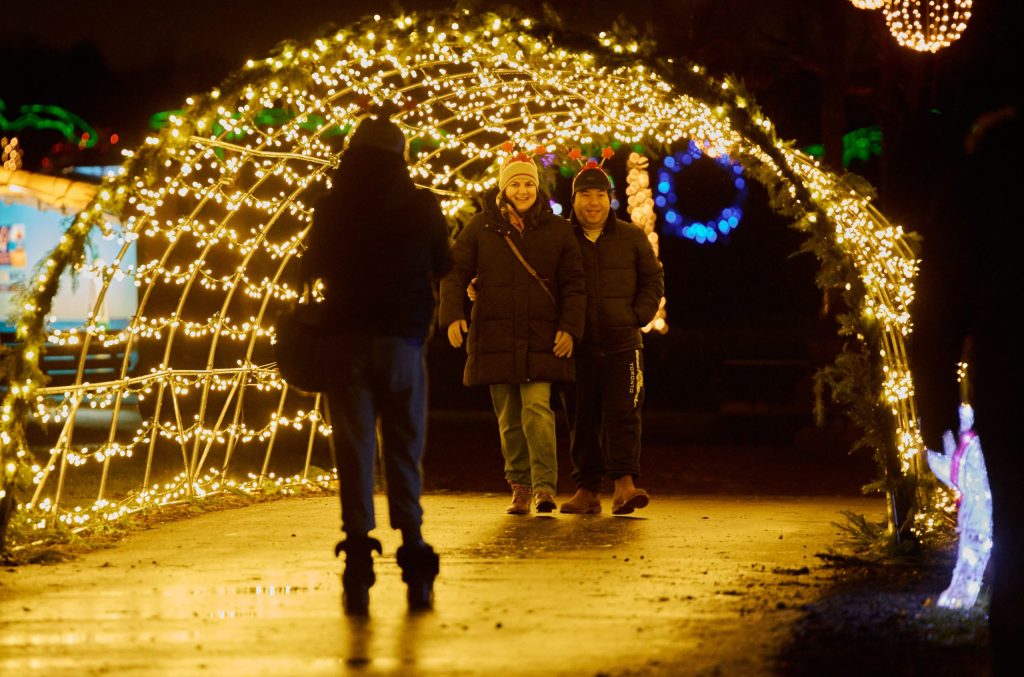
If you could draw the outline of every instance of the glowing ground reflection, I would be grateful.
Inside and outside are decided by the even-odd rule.
[[[54,566],[30,566],[0,571],[0,675],[340,675],[344,674],[447,675],[493,674],[542,675],[616,673],[673,674],[720,670],[728,674],[763,672],[804,604],[814,599],[831,576],[813,556],[834,543],[841,509],[881,518],[885,506],[879,499],[815,498],[655,498],[650,507],[630,518],[596,516],[512,517],[504,514],[504,495],[433,495],[425,497],[425,533],[443,555],[435,612],[408,615],[394,554],[399,542],[389,529],[378,529],[387,556],[379,558],[369,620],[349,620],[340,614],[339,564],[331,555],[337,532],[336,498],[294,499],[205,515],[130,536],[118,546]],[[386,521],[384,501],[377,504]]]

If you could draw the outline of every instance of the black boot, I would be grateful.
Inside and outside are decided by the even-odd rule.
[[[338,543],[335,548],[335,555],[339,556],[341,552],[346,552],[345,568],[342,576],[343,592],[343,604],[346,615],[368,615],[369,597],[369,589],[375,582],[372,558],[373,550],[382,555],[382,546],[378,540],[367,537],[350,538]]]
[[[400,547],[397,552],[397,562],[402,570],[402,580],[408,585],[407,598],[410,610],[426,610],[431,608],[433,604],[433,582],[439,572],[439,558],[430,545],[426,544],[418,544],[414,546],[406,544]]]

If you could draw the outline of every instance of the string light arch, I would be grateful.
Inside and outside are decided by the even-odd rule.
[[[0,419],[3,454],[3,502],[10,517],[16,485],[27,493],[17,514],[37,528],[58,524],[80,529],[142,509],[220,492],[294,491],[325,486],[334,476],[312,463],[315,441],[330,431],[320,399],[291,392],[272,364],[273,316],[295,294],[294,275],[313,216],[311,204],[328,183],[345,134],[371,104],[394,106],[394,118],[414,144],[411,173],[416,183],[434,192],[453,221],[473,212],[475,200],[497,183],[492,169],[506,139],[521,147],[565,148],[615,140],[664,154],[680,139],[692,139],[716,154],[730,156],[768,188],[777,209],[793,218],[820,257],[832,253],[845,273],[830,273],[858,320],[858,337],[877,367],[878,401],[890,418],[891,445],[902,473],[911,473],[921,445],[904,345],[918,262],[900,227],[889,223],[871,204],[870,191],[778,140],[771,124],[734,80],[712,80],[697,66],[653,59],[649,45],[603,32],[587,46],[529,18],[463,12],[370,18],[304,45],[286,45],[267,59],[252,61],[214,91],[193,97],[139,148],[127,154],[121,173],[106,179],[91,204],[78,215],[24,296],[16,333],[19,342]],[[139,288],[139,309],[126,328],[114,332],[93,319],[71,331],[47,331],[46,319],[61,271],[81,264],[86,239],[95,226],[120,243],[122,255],[91,271],[105,283],[119,275],[133,276]],[[61,387],[45,387],[39,359],[47,345],[71,344],[78,352],[75,383]],[[655,239],[646,158],[631,158],[633,217]],[[124,356],[113,378],[87,382],[86,358],[97,345]],[[75,426],[78,413],[87,408],[110,412],[110,428],[98,438],[84,441]],[[30,418],[60,431],[48,454],[36,459],[27,440]],[[97,498],[90,504],[69,507],[65,489],[88,468],[94,477]],[[108,482],[118,464],[138,473],[135,489],[114,500]],[[137,430],[120,431],[117,416],[136,397],[145,416]],[[145,369],[131,372],[129,355],[137,351],[153,356]],[[122,256],[134,244],[140,248],[137,268],[121,267]],[[277,124],[265,124],[267,110],[286,111]],[[105,214],[118,215],[121,227],[110,226]]]

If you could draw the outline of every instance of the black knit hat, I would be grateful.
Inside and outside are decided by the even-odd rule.
[[[352,134],[348,146],[353,147],[360,146],[369,147],[399,154],[404,156],[406,148],[406,139],[400,128],[386,117],[366,117],[358,126]]]
[[[577,192],[592,189],[596,189],[610,192],[613,188],[610,176],[600,166],[589,166],[584,168],[574,177],[572,185],[572,193],[574,198]]]

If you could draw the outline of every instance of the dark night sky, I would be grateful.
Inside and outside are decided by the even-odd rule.
[[[189,94],[215,86],[248,58],[264,57],[281,40],[307,41],[334,24],[343,24],[370,13],[392,14],[396,2],[365,0],[295,0],[290,2],[251,0],[241,4],[190,0],[174,3],[146,3],[94,0],[90,2],[20,2],[0,12],[5,30],[0,52],[7,58],[0,94],[10,109],[24,103],[56,103],[85,114],[94,125],[136,126],[158,110],[174,107]],[[817,126],[818,83],[829,59],[842,59],[852,82],[846,105],[853,126],[874,122],[876,104],[866,105],[864,91],[876,89],[881,75],[878,54],[891,42],[878,15],[853,9],[846,0],[824,0],[809,5],[801,0],[764,0],[754,8],[744,0],[636,0],[627,7],[620,2],[597,1],[554,3],[568,27],[591,33],[608,26],[619,16],[654,33],[662,52],[706,64],[713,73],[731,72],[743,77],[784,134],[806,144],[820,141]],[[1015,0],[977,0],[969,31],[959,43],[937,55],[897,55],[896,70],[919,70],[931,89],[959,90],[982,107],[995,90],[1012,87],[999,72],[1001,62],[1016,48],[1011,31],[1018,29],[1022,3]],[[448,8],[455,3],[439,0],[397,2],[404,8]],[[516,4],[540,15],[541,2],[529,0]],[[480,2],[486,9],[499,3]]]
[[[1022,1],[1014,0],[977,0],[970,27],[962,40],[937,55],[898,54],[878,14],[855,10],[847,0],[765,0],[753,6],[746,0],[636,0],[630,3],[597,1],[554,3],[568,28],[592,33],[610,26],[619,16],[656,36],[661,53],[705,64],[712,73],[741,75],[784,136],[805,144],[820,142],[821,81],[828,78],[829,63],[841,62],[850,81],[845,103],[850,128],[877,123],[882,109],[893,107],[894,96],[883,87],[906,89],[906,83],[920,81],[925,92],[909,105],[938,108],[958,99],[956,106],[981,109],[994,104],[1020,82],[1007,82],[1003,72],[1011,54],[1020,53],[1012,33],[1020,27]],[[307,41],[329,28],[371,13],[393,14],[395,2],[366,0],[295,0],[290,2],[251,0],[241,4],[190,0],[174,3],[148,3],[95,0],[91,2],[17,2],[0,12],[5,33],[0,48],[5,73],[0,88],[9,113],[21,104],[53,103],[80,113],[95,126],[116,128],[124,136],[141,129],[151,113],[176,107],[187,95],[215,86],[248,59],[263,57],[281,40]],[[449,8],[455,3],[436,0],[396,3],[406,8]],[[542,2],[528,0],[516,4],[539,16]],[[484,9],[499,6],[494,2],[479,2]]]
[[[456,4],[450,0],[408,0],[398,3],[386,0],[297,0],[286,2],[275,0],[249,0],[244,3],[188,0],[172,3],[148,3],[111,0],[94,0],[87,3],[60,2],[61,10],[54,13],[53,2],[19,2],[12,12],[0,12],[6,20],[4,40],[7,46],[17,48],[33,44],[51,50],[68,51],[84,43],[94,44],[103,60],[116,75],[124,76],[172,65],[193,69],[201,59],[229,70],[249,59],[263,57],[281,40],[308,41],[332,25],[342,25],[363,16],[376,13],[392,15],[396,6],[409,10],[449,9]],[[600,0],[596,2],[566,3],[570,13],[582,14],[593,26],[608,25],[623,10],[619,4]],[[526,0],[514,3],[518,7],[540,13],[541,1]],[[218,79],[229,74],[225,72],[206,72],[207,77]],[[483,2],[481,6],[500,5]],[[647,0],[643,5],[655,4]]]
[[[166,63],[189,62],[198,54],[241,64],[245,59],[261,57],[284,39],[307,40],[331,23],[341,23],[374,12],[390,13],[391,3],[368,0],[297,0],[291,1],[249,0],[243,3],[187,0],[173,3],[128,2],[115,0],[93,0],[89,2],[20,2],[5,29],[5,41],[10,45],[29,39],[56,50],[67,50],[82,42],[94,42],[106,62],[117,72],[125,74]],[[435,1],[414,3],[424,7],[444,7],[452,3]],[[56,4],[61,6],[60,12],[53,11]]]

